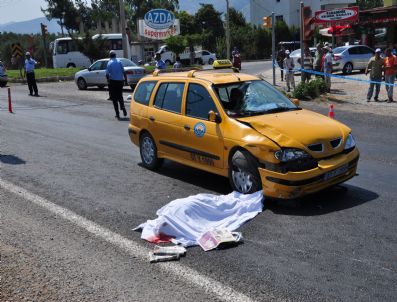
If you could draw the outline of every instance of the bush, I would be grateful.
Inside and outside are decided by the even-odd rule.
[[[325,92],[326,92],[326,85],[323,79],[321,78],[317,78],[317,77],[308,83],[306,83],[300,82],[296,87],[293,93],[293,97],[298,99],[313,98],[317,97],[321,94]]]

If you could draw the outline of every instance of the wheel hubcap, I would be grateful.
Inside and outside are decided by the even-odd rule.
[[[347,73],[351,73],[352,71],[352,65],[348,64],[346,68],[347,72]]]
[[[153,162],[155,154],[154,149],[154,144],[152,140],[148,137],[145,137],[143,140],[142,145],[142,157],[146,164],[150,164]]]
[[[253,185],[252,176],[249,172],[243,171],[239,168],[236,169],[238,170],[233,170],[232,173],[232,178],[236,188],[242,193],[248,193],[252,187]]]
[[[85,80],[80,79],[79,81],[79,85],[80,87],[84,87],[85,86],[84,81]]]

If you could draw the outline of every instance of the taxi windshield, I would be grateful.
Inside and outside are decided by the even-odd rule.
[[[249,81],[226,84],[219,85],[215,85],[214,89],[218,96],[224,109],[229,116],[236,117],[248,116],[295,110],[301,109],[295,105],[286,97],[276,89],[266,82],[261,80],[255,80],[253,81]]]

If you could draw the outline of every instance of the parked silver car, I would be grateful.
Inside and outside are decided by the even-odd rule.
[[[341,71],[345,74],[351,74],[353,70],[365,70],[366,67],[369,60],[374,54],[374,50],[364,45],[350,45],[348,46],[344,46],[338,47],[333,49],[333,71]]]
[[[75,82],[79,90],[84,90],[89,86],[98,86],[99,88],[103,88],[108,85],[106,77],[106,67],[109,59],[102,59],[95,62],[87,69],[79,71],[75,74]],[[130,60],[123,58],[119,58],[123,66],[127,76],[127,84],[133,88],[136,83],[143,77],[145,76],[145,69],[136,65],[135,63]]]
[[[299,62],[298,61],[301,57],[301,49],[297,49],[292,52],[291,51],[290,57],[292,58],[296,69],[301,68],[301,66]],[[314,60],[316,49],[315,47],[309,47],[311,55],[313,58]]]

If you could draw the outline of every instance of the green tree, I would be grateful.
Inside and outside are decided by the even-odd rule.
[[[180,21],[180,26],[181,34],[183,35],[187,35],[199,33],[199,29],[197,27],[195,23],[195,17],[187,12],[185,11],[181,11],[176,14],[176,16]]]
[[[290,41],[292,40],[292,36],[289,28],[285,22],[284,20],[280,20],[276,22],[275,32],[276,40],[276,45],[281,41]]]
[[[221,13],[216,10],[212,4],[201,4],[200,9],[196,12],[195,17],[195,21],[197,28],[201,29],[201,33],[203,34],[202,46],[206,49],[211,51],[215,50],[216,40],[217,37],[224,36],[224,31],[223,22],[221,18]]]
[[[88,57],[92,64],[96,60],[106,57],[108,54],[107,40],[102,39],[100,35],[96,40],[91,38],[92,34],[90,31],[86,31],[84,37],[80,38],[73,36],[71,36],[73,40],[76,45],[77,49],[87,57]]]
[[[179,56],[185,49],[187,45],[187,41],[186,41],[185,37],[178,35],[180,36],[172,36],[166,39],[165,41],[168,49],[176,54],[176,56]]]
[[[362,10],[371,9],[371,8],[380,7],[384,6],[384,1],[382,0],[358,0],[356,1],[361,11]]]
[[[78,20],[77,16],[79,15],[76,7],[75,6],[73,1],[69,0],[46,0],[47,4],[47,9],[40,8],[48,20],[57,19],[62,19],[62,22],[68,31],[74,30],[78,30],[79,28]]]
[[[242,27],[247,25],[244,15],[242,14],[243,13],[238,11],[233,7],[232,6],[229,10],[229,18],[230,26],[233,27]]]

